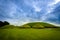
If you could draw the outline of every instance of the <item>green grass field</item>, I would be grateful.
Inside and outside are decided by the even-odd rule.
[[[60,28],[57,26],[52,25],[52,24],[41,22],[35,22],[31,23],[28,23],[18,27],[19,26],[7,25],[6,25],[0,28],[0,40],[60,40]]]
[[[39,29],[31,29],[33,28],[27,29],[22,29],[16,28],[10,29],[12,28],[8,29],[9,28],[5,29],[0,29],[0,40],[60,40],[60,28],[51,28]]]

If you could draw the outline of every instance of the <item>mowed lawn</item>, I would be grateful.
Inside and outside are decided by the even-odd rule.
[[[32,29],[34,28],[30,29],[24,29],[14,28],[12,29],[0,29],[0,40],[60,40],[60,28],[51,28],[39,29]]]

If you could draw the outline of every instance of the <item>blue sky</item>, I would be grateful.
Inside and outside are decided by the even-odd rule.
[[[35,22],[39,21],[40,23],[40,21],[45,22],[47,22],[55,24],[60,24],[60,0],[0,0],[0,20],[2,21],[6,21],[10,22],[10,24],[16,25],[20,25],[30,22]]]

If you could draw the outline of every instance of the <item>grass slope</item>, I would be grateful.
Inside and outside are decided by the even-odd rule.
[[[0,40],[60,40],[60,28],[56,28],[44,29],[24,29],[15,28],[11,29],[0,29]]]

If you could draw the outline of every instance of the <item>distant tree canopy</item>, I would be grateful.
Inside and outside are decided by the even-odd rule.
[[[4,21],[4,25],[8,25],[10,24],[6,21]]]
[[[1,20],[0,22],[0,27],[7,25],[8,25],[10,24],[6,21],[2,22]]]

